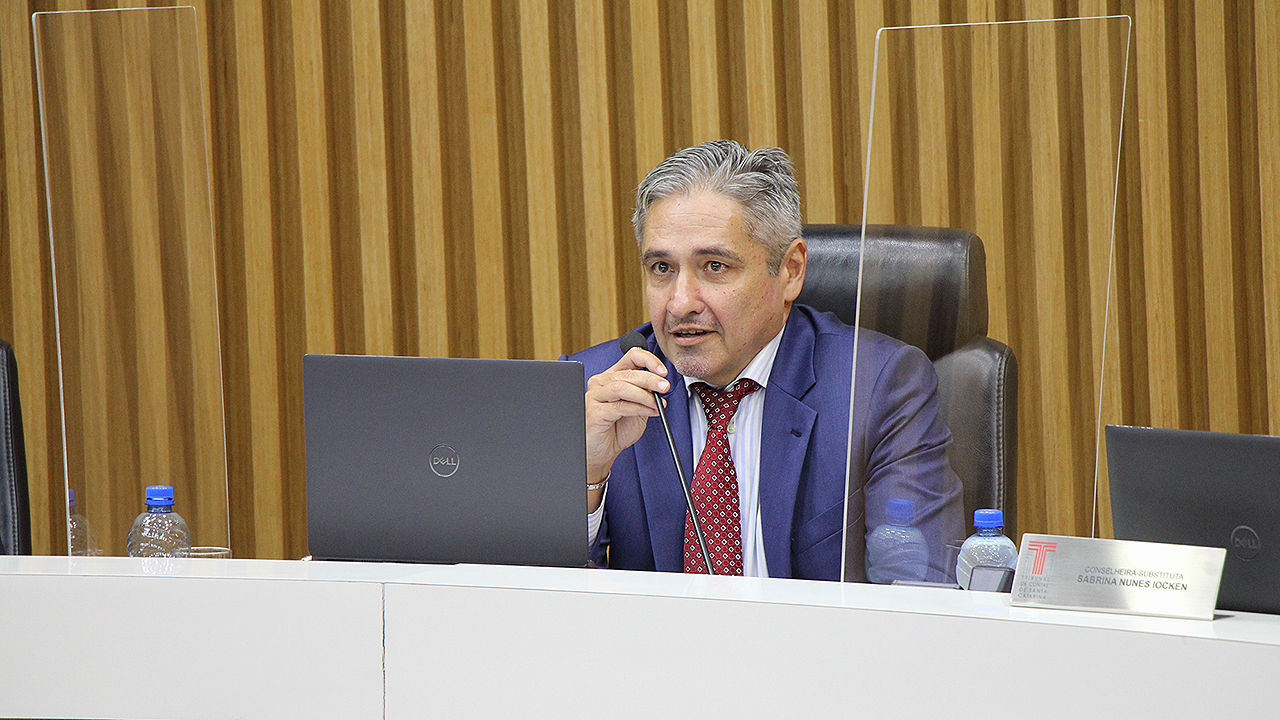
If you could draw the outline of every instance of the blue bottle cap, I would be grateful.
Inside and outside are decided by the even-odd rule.
[[[1003,511],[996,509],[980,509],[975,511],[974,516],[974,526],[977,528],[992,528],[1003,527]]]
[[[168,505],[173,505],[174,491],[172,486],[164,485],[154,485],[152,486],[147,486],[145,496],[147,505],[155,505],[159,506]]]
[[[913,501],[906,499],[892,498],[887,501],[886,513],[889,518],[894,519],[908,521],[912,520],[915,514]]]

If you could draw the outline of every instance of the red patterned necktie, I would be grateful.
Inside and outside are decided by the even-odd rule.
[[[760,387],[755,381],[743,378],[722,391],[700,383],[693,386],[701,401],[708,423],[706,443],[692,482],[692,494],[711,561],[718,575],[743,575],[739,494],[736,473],[730,454],[726,430],[738,407],[740,400]],[[687,514],[685,526],[684,557],[684,572],[706,574],[707,570],[694,531],[692,520]]]

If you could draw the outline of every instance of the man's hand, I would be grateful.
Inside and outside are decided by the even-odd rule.
[[[665,393],[671,386],[664,376],[668,373],[664,364],[653,354],[642,348],[633,348],[609,369],[589,379],[585,396],[586,410],[586,440],[588,484],[596,484],[606,477],[618,454],[635,443],[643,433],[648,419],[659,414],[653,392]],[[588,510],[593,511],[598,507],[603,490],[588,493]]]

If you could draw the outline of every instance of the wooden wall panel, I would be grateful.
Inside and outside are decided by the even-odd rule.
[[[1174,199],[1170,191],[1174,176],[1171,167],[1171,143],[1179,136],[1168,127],[1171,104],[1176,103],[1176,87],[1171,87],[1168,57],[1173,39],[1167,33],[1165,8],[1149,0],[1137,4],[1135,18],[1137,54],[1137,119],[1143,183],[1142,196],[1144,289],[1146,294],[1147,364],[1149,375],[1150,423],[1157,426],[1178,426],[1184,421],[1179,402],[1179,386],[1186,374],[1178,337],[1176,318],[1179,290],[1185,293],[1186,287],[1177,276],[1175,264]]]
[[[1275,202],[1280,196],[1280,3],[1275,0],[1259,0],[1255,5],[1255,58],[1258,135],[1256,146],[1258,151],[1259,185],[1256,195],[1251,195],[1250,200],[1258,202],[1261,215],[1259,233],[1262,252],[1261,273],[1261,303],[1264,313],[1263,340],[1253,336],[1253,341],[1265,349],[1265,365],[1268,429],[1257,428],[1257,432],[1280,435],[1280,202]]]
[[[1001,103],[1004,72],[1000,62],[1000,27],[988,25],[974,30],[973,37],[975,61],[971,67],[973,127],[974,220],[972,230],[981,237],[991,239],[985,245],[989,270],[1006,267],[1005,244],[994,241],[1003,236],[1005,196],[1002,169],[1005,165]],[[1009,337],[1008,286],[1004,272],[988,272],[989,309],[991,320],[988,333],[993,337]],[[980,6],[970,8],[970,17],[979,22],[989,22],[998,19],[985,2]]]
[[[555,153],[553,128],[555,123],[552,102],[552,74],[548,8],[546,2],[527,2],[520,5],[520,42],[525,126],[523,138],[527,165],[527,195],[556,194]],[[541,310],[533,313],[534,356],[546,358],[556,356],[561,350],[562,332],[560,287],[561,277],[556,244],[549,242],[530,242],[531,305]],[[533,202],[529,204],[529,236],[539,238],[555,238],[558,232],[557,205],[549,202]]]
[[[619,298],[617,279],[619,267],[616,249],[618,245],[613,201],[614,185],[611,157],[612,119],[608,77],[607,28],[602,5],[590,0],[579,0],[574,6],[577,54],[582,170],[582,192],[585,211],[586,253],[589,261],[586,281],[588,294],[592,301],[588,309],[590,338],[603,340],[613,334],[620,323],[617,312]]]
[[[494,45],[493,9],[487,1],[462,2],[466,77],[471,177],[472,225],[475,263],[473,280],[477,299],[476,307],[477,351],[481,357],[501,357],[508,354],[507,299],[506,267],[498,126],[498,117]]]
[[[1225,432],[1238,432],[1241,426],[1238,361],[1248,356],[1237,351],[1237,314],[1234,271],[1235,247],[1231,193],[1232,167],[1238,165],[1231,149],[1228,129],[1228,59],[1223,2],[1211,0],[1195,4],[1196,75],[1200,195],[1202,199],[1200,221],[1205,276],[1215,278],[1216,291],[1205,295],[1205,325],[1208,374],[1218,379],[1210,386],[1209,415],[1211,426]]]
[[[802,195],[805,199],[805,217],[808,222],[836,222],[835,191],[837,187],[833,147],[834,140],[832,111],[833,77],[829,37],[829,5],[821,0],[800,0],[799,9],[803,32],[800,48],[800,88],[799,97],[805,109],[805,117],[799,139],[803,147],[804,164],[799,168]]]
[[[1067,212],[1063,205],[1063,196],[1058,189],[1066,160],[1062,154],[1062,135],[1069,130],[1059,127],[1059,82],[1057,62],[1044,62],[1045,75],[1030,83],[1029,108],[1030,153],[1033,200],[1032,268],[1035,302],[1029,313],[1035,318],[1036,334],[1028,339],[1036,345],[1038,357],[1025,365],[1030,393],[1041,403],[1042,429],[1038,436],[1044,449],[1043,464],[1064,479],[1082,477],[1076,464],[1084,461],[1072,439],[1078,428],[1070,414],[1078,387],[1068,381],[1075,347],[1062,339],[1066,324],[1070,322],[1068,294],[1073,288],[1065,255],[1066,245],[1077,240],[1063,230]],[[1079,482],[1046,483],[1048,526],[1053,533],[1072,526],[1080,505],[1076,500]],[[1030,57],[1057,58],[1056,34],[1042,27],[1029,33],[1027,52]],[[1010,336],[1011,346],[1024,345]]]
[[[1118,83],[1108,70],[1112,58],[1129,55],[1132,25],[1126,22],[1112,25],[1106,33],[1082,33],[1080,58],[1082,83],[1081,103],[1084,107],[1105,108],[1111,112],[1086,113],[1083,119],[1084,137],[1096,138],[1095,151],[1087,153],[1085,159],[1085,233],[1091,239],[1107,238],[1107,252],[1090,252],[1088,260],[1089,322],[1091,340],[1089,368],[1100,368],[1097,380],[1098,405],[1096,411],[1104,423],[1123,416],[1119,344],[1119,306],[1112,272],[1115,264],[1116,212],[1120,179],[1116,153],[1104,151],[1112,147],[1123,157],[1123,149],[1120,145],[1123,127],[1118,127],[1110,120],[1123,114],[1127,77]],[[1103,527],[1110,527],[1109,500],[1102,433],[1095,428],[1091,457],[1083,458],[1083,467],[1092,467],[1095,483],[1088,495],[1099,500],[1091,509],[1090,530],[1095,533],[1100,521]],[[1081,15],[1100,16],[1109,11],[1104,1],[1082,3]],[[1092,241],[1089,248],[1101,250],[1104,243]],[[1132,125],[1132,118],[1122,118],[1122,125]],[[1077,412],[1096,410],[1092,408],[1077,408]]]
[[[855,216],[861,221],[865,205],[866,217],[884,217],[890,215],[894,206],[893,183],[885,180],[884,170],[868,178],[867,148],[869,140],[887,133],[888,108],[883,108],[872,118],[872,99],[879,72],[875,64],[876,32],[887,24],[882,6],[877,3],[854,3],[855,12],[844,29],[844,37],[854,43],[855,61],[853,76],[857,79],[848,86],[857,88],[856,102],[853,107],[859,129],[854,174],[846,178],[845,183],[857,190],[849,193],[847,207],[856,210]],[[891,168],[894,163],[891,145],[883,144],[884,158],[883,167]],[[844,152],[852,154],[853,148],[847,146]],[[868,192],[872,187],[878,192]]]
[[[663,54],[659,4],[658,0],[637,0],[631,4],[628,12],[631,68],[630,84],[633,89],[634,143],[636,153],[633,167],[652,167],[662,160],[666,153],[667,144],[664,137],[663,88]]]
[[[774,9],[767,0],[748,0],[744,3],[742,19],[744,38],[743,46],[747,136],[743,142],[750,147],[777,146],[777,103],[778,91],[776,87],[774,50],[775,44]]]
[[[410,208],[413,217],[415,277],[419,286],[415,294],[418,325],[418,352],[425,355],[447,356],[450,336],[447,287],[447,266],[441,260],[445,255],[446,240],[443,205],[445,197],[442,162],[440,118],[440,94],[438,78],[438,30],[435,24],[435,13],[425,4],[410,5],[406,18],[407,73],[409,77],[409,99],[411,123],[412,192]]]
[[[688,79],[692,134],[690,144],[721,138],[723,134],[720,108],[722,101],[722,87],[720,61],[721,49],[726,40],[718,26],[717,7],[716,3],[700,2],[686,2],[689,79]]]
[[[249,358],[249,418],[252,441],[252,474],[283,475],[281,407],[280,389],[284,387],[280,364],[281,322],[278,302],[282,289],[278,283],[276,238],[272,232],[273,216],[270,163],[271,153],[263,27],[263,7],[250,4],[230,4],[225,8],[232,14],[233,50],[236,60],[234,77],[228,79],[234,84],[236,95],[240,191],[239,206],[228,211],[236,213],[242,232],[243,284],[246,294],[246,347]],[[266,557],[284,556],[284,492],[278,483],[254,483],[252,489],[256,551]]]
[[[296,186],[295,237],[291,238],[293,246],[299,249],[305,265],[301,268],[303,299],[302,317],[292,319],[304,326],[306,346],[316,352],[331,352],[335,346],[335,319],[329,185],[327,177],[328,145],[325,141],[326,98],[324,49],[320,8],[316,3],[298,2],[277,7],[289,13],[281,18],[289,29],[287,41],[277,45],[278,50],[285,51],[292,67],[283,67],[280,74],[294,81],[281,90],[286,94],[277,105],[284,111],[279,123],[293,130],[291,137],[283,138],[279,146],[282,164],[292,160],[292,167],[280,167],[279,174]],[[428,223],[438,203],[423,203],[418,217]],[[438,151],[434,157],[426,147],[419,154],[425,169],[433,156],[438,167]],[[435,104],[424,98],[422,104],[429,107]]]
[[[308,351],[551,358],[615,336],[645,320],[630,223],[630,195],[643,173],[675,148],[716,136],[783,146],[796,157],[807,221],[858,222],[861,218],[876,30],[883,26],[1124,13],[1134,18],[1127,93],[1121,76],[1093,82],[1126,41],[1124,34],[1062,29],[1019,45],[983,28],[959,45],[900,47],[880,60],[908,78],[878,105],[868,208],[871,221],[945,222],[975,229],[987,242],[992,336],[1011,342],[1023,361],[1019,529],[1084,534],[1091,529],[1096,417],[1157,425],[1280,433],[1280,124],[1280,8],[1274,0],[1184,3],[1173,0],[825,2],[821,0],[581,0],[337,0],[328,3],[206,0],[197,3],[216,234],[223,388],[204,388],[204,404],[225,403],[232,541],[237,556],[296,557],[306,552],[300,357]],[[28,13],[71,8],[71,3],[35,0],[0,8],[0,120],[3,154],[0,237],[0,333],[13,340],[20,357],[38,550],[64,552],[62,440],[44,186]],[[79,327],[101,347],[114,341],[92,277],[155,267],[154,248],[134,243],[124,257],[107,245],[82,258]],[[1076,240],[1109,232],[1114,159],[1087,149],[1123,143],[1114,257]],[[87,208],[73,221],[86,229],[110,220],[110,208]],[[150,455],[175,442],[173,429],[136,441]],[[1051,78],[1028,77],[1028,63],[1050,58]],[[1124,104],[1124,137],[1107,121]],[[158,344],[148,361],[161,362],[171,351]],[[109,369],[90,366],[90,376],[106,383]],[[1101,381],[1103,333],[1111,340]],[[144,314],[134,321],[144,333],[154,329]],[[151,182],[140,166],[134,183]]]

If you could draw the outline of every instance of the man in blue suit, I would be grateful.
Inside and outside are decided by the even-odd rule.
[[[589,534],[596,564],[615,568],[706,572],[662,425],[653,394],[660,393],[693,494],[716,573],[833,579],[865,579],[862,542],[852,543],[846,558],[843,528],[858,539],[885,521],[889,498],[910,499],[929,549],[929,580],[947,580],[954,572],[952,548],[963,539],[961,488],[945,457],[951,435],[937,415],[936,375],[922,351],[871,331],[856,331],[831,316],[794,303],[804,281],[808,250],[800,233],[799,196],[789,157],[776,147],[749,151],[733,141],[716,141],[679,151],[653,169],[638,188],[633,224],[640,251],[650,322],[638,328],[647,345],[623,353],[615,340],[571,356],[584,363],[588,380],[586,389]],[[855,341],[857,345],[856,395],[850,424],[850,383]]]

